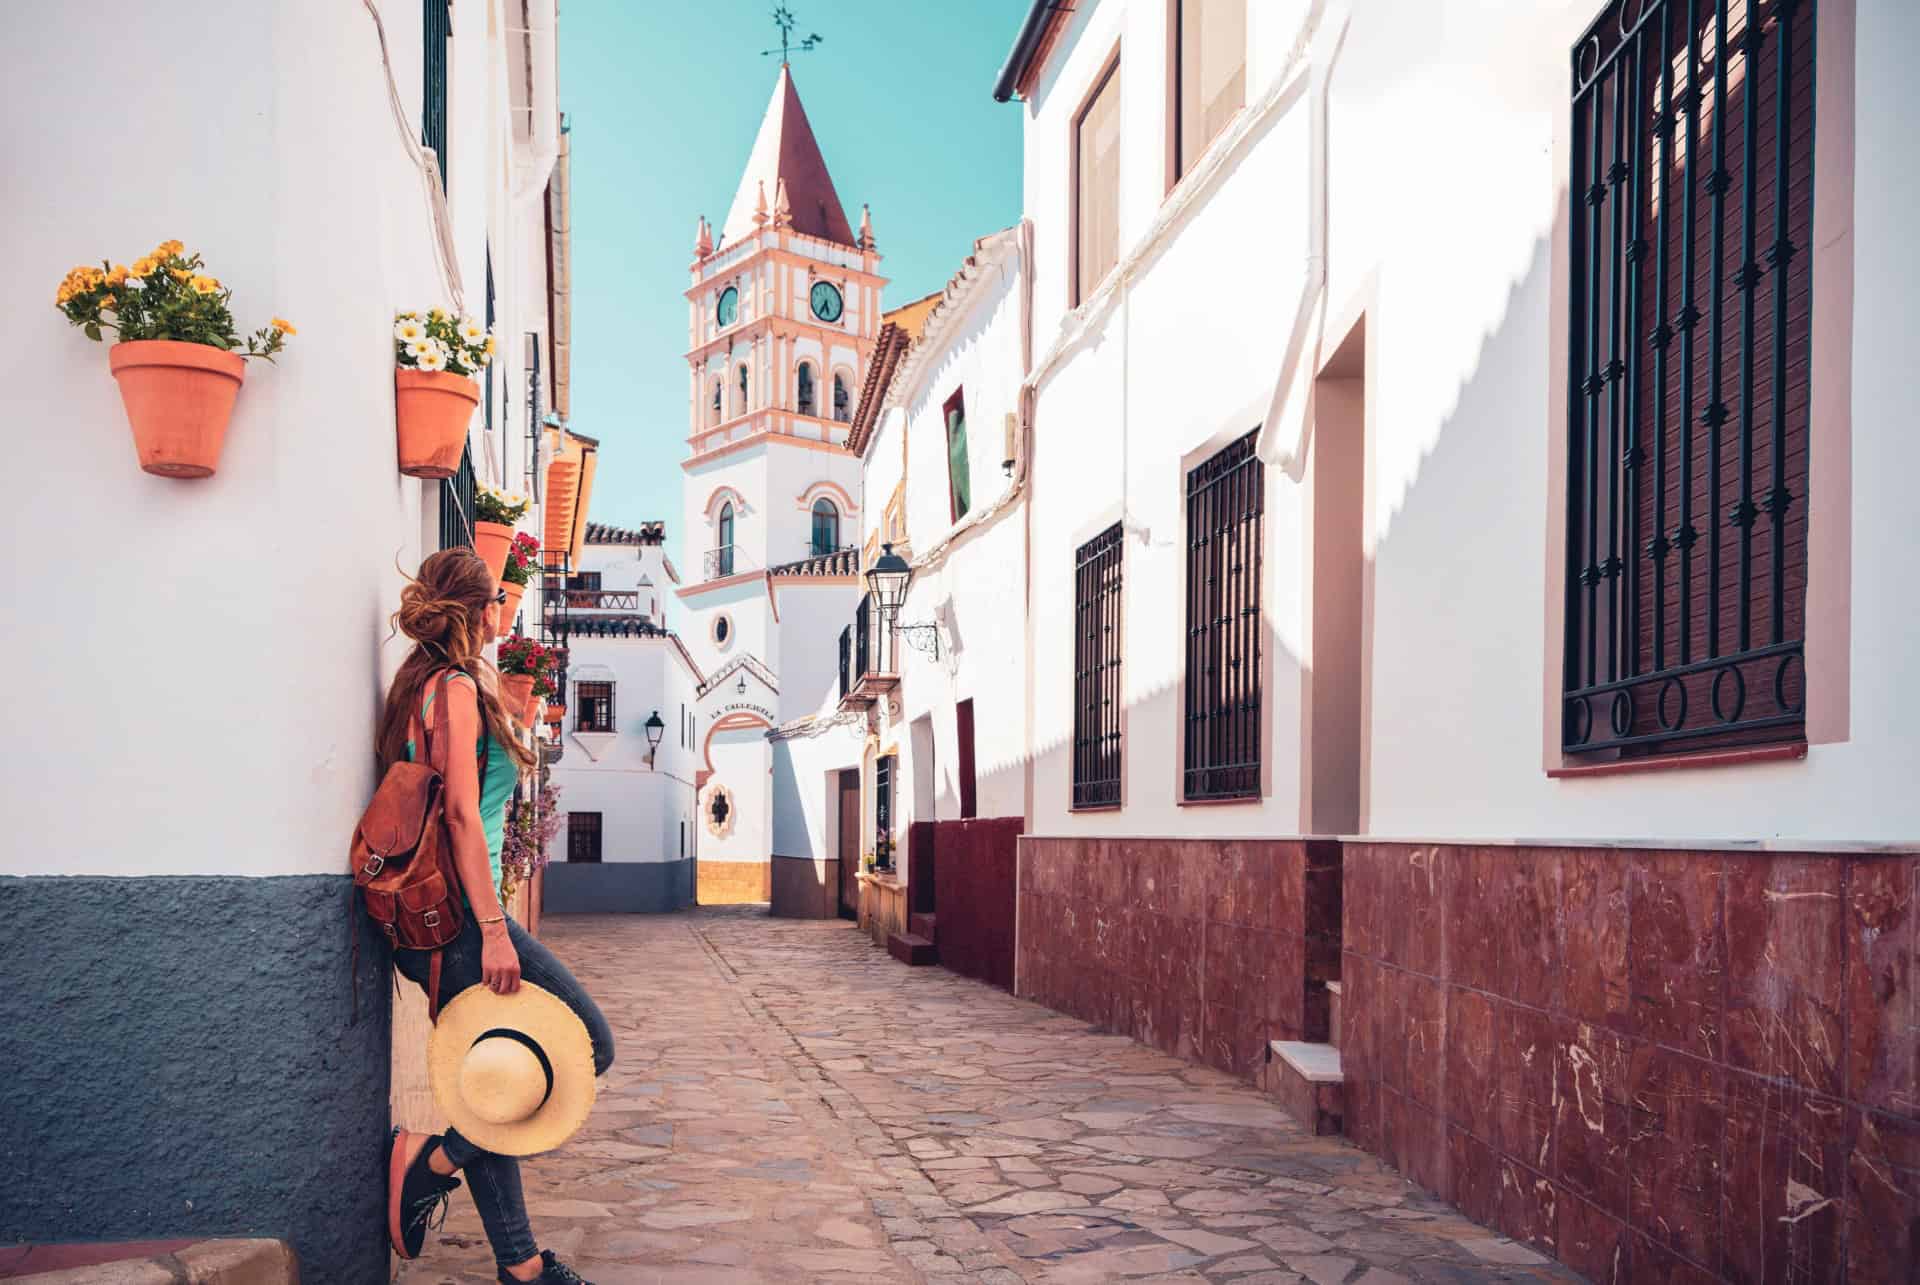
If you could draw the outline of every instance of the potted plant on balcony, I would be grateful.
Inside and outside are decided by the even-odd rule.
[[[56,308],[97,343],[111,329],[119,339],[109,351],[109,367],[119,386],[142,470],[172,478],[204,478],[215,472],[248,357],[272,361],[295,328],[279,318],[245,338],[235,332],[230,290],[206,272],[199,252],[187,253],[181,241],[168,240],[130,265],[78,266],[70,271],[56,292]]]
[[[513,526],[526,511],[530,502],[522,497],[481,485],[476,490],[474,540],[475,550],[487,564],[497,583],[501,581],[514,535]]]
[[[564,651],[517,634],[500,642],[498,650],[498,667],[501,672],[501,699],[508,711],[521,723],[530,726],[537,721],[538,712],[546,696],[555,692],[554,678],[564,658]]]
[[[396,347],[395,398],[399,472],[416,478],[437,479],[452,477],[458,469],[471,418],[480,400],[479,374],[492,360],[496,340],[479,322],[436,307],[426,312],[397,313],[393,331]]]
[[[522,532],[515,535],[508,549],[506,560],[500,574],[500,584],[507,597],[501,608],[499,619],[499,631],[503,636],[510,630],[526,587],[536,569],[536,558],[540,548],[539,541],[529,533]]]

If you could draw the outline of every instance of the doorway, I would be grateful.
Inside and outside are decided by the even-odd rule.
[[[839,771],[836,797],[838,828],[837,844],[838,860],[838,914],[845,919],[858,919],[859,891],[857,876],[860,866],[860,788],[861,774],[858,768]]]

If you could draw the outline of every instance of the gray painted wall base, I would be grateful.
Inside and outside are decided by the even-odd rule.
[[[694,860],[688,859],[662,862],[552,863],[546,866],[541,913],[662,913],[680,910],[693,902]]]
[[[350,878],[344,875],[271,878],[0,878],[0,1101],[1,1243],[235,1236],[277,1238],[293,1244],[308,1281],[379,1282],[389,1275],[384,1206],[390,1046],[389,952],[352,907]],[[355,929],[362,931],[356,1021],[348,952]]]

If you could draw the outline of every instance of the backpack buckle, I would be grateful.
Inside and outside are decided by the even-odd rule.
[[[368,862],[363,866],[362,874],[370,878],[376,876],[384,866],[384,858],[376,853],[369,857]]]
[[[426,911],[423,917],[423,921],[426,927],[431,928],[437,928],[439,925],[439,913],[436,908]]]
[[[381,925],[390,939],[395,938],[395,926],[391,923],[385,923]]]

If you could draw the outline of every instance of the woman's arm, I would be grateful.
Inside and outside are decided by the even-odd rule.
[[[480,812],[479,764],[475,749],[482,730],[476,691],[470,682],[456,679],[447,684],[449,726],[446,746],[435,745],[437,764],[445,782],[447,820],[453,843],[454,864],[472,912],[482,923],[482,983],[499,993],[510,994],[519,986],[520,970],[517,954],[509,937],[497,891],[492,880],[487,841]]]

